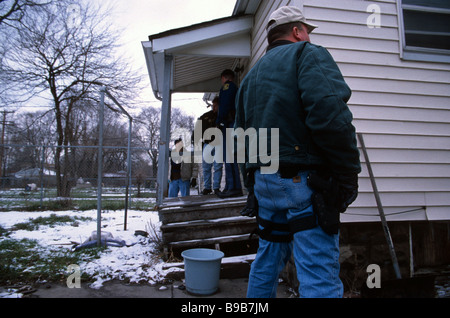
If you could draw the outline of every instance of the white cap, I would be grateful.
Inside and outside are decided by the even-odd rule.
[[[295,22],[300,22],[306,25],[308,29],[308,33],[312,32],[312,31],[319,26],[307,22],[305,17],[300,9],[294,6],[283,6],[275,11],[271,14],[268,20],[267,27],[267,32],[280,25]]]

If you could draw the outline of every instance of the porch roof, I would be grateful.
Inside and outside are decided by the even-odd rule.
[[[253,15],[240,15],[210,21],[186,27],[175,29],[149,36],[149,41],[142,42],[152,88],[156,98],[161,99],[164,86],[164,61],[167,56],[172,57],[172,72],[170,80],[170,90],[173,94],[177,92],[204,93],[211,93],[220,91],[220,73],[225,69],[235,69],[251,56],[251,41],[250,34],[253,24]]]

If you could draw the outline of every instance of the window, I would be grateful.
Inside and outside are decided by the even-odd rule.
[[[423,61],[446,62],[450,63],[450,0],[400,0],[400,10],[399,15],[400,19],[403,57],[405,59],[419,60]]]

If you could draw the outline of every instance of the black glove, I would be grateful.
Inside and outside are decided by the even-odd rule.
[[[340,214],[334,206],[329,205],[327,198],[323,193],[319,192],[313,192],[311,199],[314,211],[317,216],[319,225],[323,230],[326,234],[333,235],[338,234],[340,225]]]
[[[191,178],[190,185],[190,187],[195,187],[197,185],[196,178]]]
[[[338,187],[337,182],[333,178],[321,176],[313,173],[308,175],[308,184],[314,192],[311,198],[314,212],[317,216],[319,225],[326,234],[333,235],[339,233],[340,219],[340,214],[335,204],[338,196]]]
[[[349,205],[354,202],[357,197],[358,193],[358,174],[347,174],[345,175],[337,175],[333,178],[337,181],[338,188],[335,205],[338,211],[341,213],[345,212]]]
[[[242,216],[255,217],[258,213],[258,202],[255,195],[253,191],[250,191],[247,198],[247,203],[245,207],[240,213]]]
[[[339,175],[331,177],[320,176],[316,174],[310,174],[308,177],[308,184],[314,191],[312,198],[311,197],[314,211],[318,217],[319,224],[325,232],[331,235],[337,234],[339,230],[340,220],[340,213],[344,213],[349,205],[356,199],[358,192],[358,178],[357,174]]]

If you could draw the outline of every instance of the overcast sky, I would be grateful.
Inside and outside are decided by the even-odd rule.
[[[123,40],[125,51],[135,66],[143,71],[145,75],[144,79],[148,88],[141,99],[153,101],[152,105],[157,107],[161,103],[154,98],[147,71],[141,42],[148,40],[148,36],[154,34],[173,29],[224,17],[231,16],[236,2],[235,0],[97,0],[103,3],[109,3],[114,4],[114,18],[119,28],[123,30]],[[174,94],[173,99],[173,107],[181,106],[180,108],[187,113],[198,116],[207,111],[206,104],[201,100],[202,94]]]
[[[173,29],[204,22],[232,15],[236,0],[78,0],[81,1],[97,1],[103,6],[111,9],[111,18],[115,29],[120,32],[122,48],[120,52],[132,65],[134,69],[139,70],[143,77],[143,84],[147,87],[139,97],[132,103],[126,103],[129,101],[119,101],[127,108],[139,105],[160,107],[162,103],[154,97],[149,78],[141,41],[148,41],[148,36]],[[202,100],[203,94],[172,94],[172,106],[181,109],[184,113],[198,117],[206,111],[210,110]],[[48,102],[45,98],[35,97],[31,100],[19,110],[26,111],[40,110],[47,107]],[[135,114],[139,109],[130,111]]]

